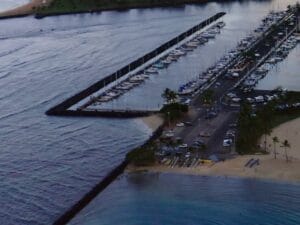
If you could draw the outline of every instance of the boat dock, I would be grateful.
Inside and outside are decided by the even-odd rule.
[[[220,12],[205,20],[155,49],[112,74],[104,78],[82,91],[50,109],[46,113],[47,115],[62,116],[79,116],[120,117],[127,117],[144,116],[153,113],[153,111],[125,110],[107,110],[96,108],[88,108],[88,106],[101,104],[117,98],[125,92],[137,86],[151,75],[157,73],[160,68],[167,66],[178,59],[180,57],[186,54],[186,52],[191,51],[198,46],[203,44],[218,34],[220,29],[225,25],[223,22],[215,23],[227,13]],[[212,25],[210,32],[204,30],[210,25]],[[199,36],[199,32],[203,32],[203,36]]]

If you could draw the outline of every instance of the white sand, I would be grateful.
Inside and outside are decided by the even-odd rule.
[[[157,114],[155,115],[153,115],[146,117],[141,118],[143,123],[145,123],[149,129],[152,129],[150,130],[154,131],[160,126],[163,124],[163,117],[162,119],[161,115]]]
[[[27,4],[20,6],[14,9],[13,9],[3,12],[0,13],[0,17],[14,16],[23,15],[29,15],[34,13],[34,8],[45,6],[49,5],[50,4],[52,0],[33,0]]]
[[[300,118],[297,119],[293,120],[283,124],[278,127],[274,129],[270,136],[267,137],[267,148],[268,152],[273,153],[274,149],[273,140],[272,142],[272,137],[276,136],[279,140],[281,142],[277,144],[276,149],[279,154],[278,157],[282,159],[286,158],[285,157],[284,149],[282,146],[282,142],[287,139],[291,146],[291,148],[287,148],[288,155],[291,160],[296,159],[300,160]],[[263,147],[264,138],[260,140]]]
[[[266,156],[239,156],[231,160],[214,164],[202,165],[195,168],[181,168],[177,167],[171,168],[166,166],[158,165],[150,167],[142,167],[136,168],[131,166],[127,168],[127,172],[145,171],[145,170],[153,172],[171,173],[188,174],[208,176],[215,176],[238,177],[264,179],[292,182],[300,183],[300,160],[296,160],[288,163],[284,160],[280,159],[275,160],[269,155]],[[249,168],[244,166],[251,158],[260,159],[260,165]]]

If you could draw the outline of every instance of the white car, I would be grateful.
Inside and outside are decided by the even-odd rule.
[[[264,97],[262,96],[257,96],[256,98],[255,96],[255,100],[257,103],[261,103],[264,102]]]
[[[187,148],[189,146],[186,144],[182,144],[178,147],[181,148]]]
[[[184,123],[177,123],[176,126],[179,127],[184,127]]]
[[[232,98],[232,102],[237,103],[238,103],[242,100],[239,98]]]
[[[165,133],[165,137],[169,138],[174,137],[174,133],[172,131],[168,131]]]
[[[240,76],[239,73],[234,72],[234,74],[233,72],[231,76],[234,78],[238,78]]]
[[[223,142],[223,147],[230,147],[232,144],[232,139],[224,139]]]
[[[237,97],[237,95],[233,93],[227,93],[227,96],[231,98],[233,98]]]
[[[247,98],[246,100],[250,103],[254,103],[255,100],[251,98]]]

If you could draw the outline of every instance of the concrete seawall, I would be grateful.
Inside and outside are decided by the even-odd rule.
[[[143,110],[145,111],[133,110],[113,110],[93,111],[85,111],[77,110],[79,111],[69,110],[64,110],[60,111],[55,111],[50,114],[47,113],[47,115],[57,116],[76,117],[95,117],[114,118],[131,118],[146,117],[156,113],[158,113],[158,111],[151,111]]]
[[[121,174],[122,174],[128,163],[127,161],[123,161],[122,163],[113,170],[101,181],[95,186],[87,193],[76,203],[59,218],[52,224],[55,225],[64,225],[68,223],[72,219],[86,206],[101,192],[110,184]]]
[[[174,46],[186,38],[214,22],[225,15],[227,13],[220,12],[207,19],[203,21],[197,25],[177,36],[171,40],[163,44],[154,50],[150,52],[112,74],[104,78],[87,88],[71,97],[59,104],[49,109],[46,113],[47,115],[56,116],[93,116],[97,115],[101,118],[104,114],[104,112],[98,113],[96,110],[93,114],[89,113],[83,113],[78,111],[71,113],[66,113],[70,107],[81,101],[96,92],[127,74],[131,71],[139,67],[157,56],[168,49]],[[108,112],[104,115],[108,115],[110,111],[113,118],[112,110],[108,110]],[[145,111],[142,116],[149,115]],[[116,114],[116,116],[119,117],[120,113]],[[134,117],[131,114],[130,117]]]

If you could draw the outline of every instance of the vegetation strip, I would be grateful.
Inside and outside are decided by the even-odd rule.
[[[35,14],[36,18],[42,18],[48,16],[62,15],[66,14],[89,13],[98,12],[106,10],[123,10],[135,8],[142,8],[163,7],[173,7],[171,6],[177,7],[186,4],[190,4],[205,3],[211,0],[171,0],[173,1],[167,0],[83,0],[85,1],[79,0],[54,0],[49,6],[42,7],[35,9]]]

